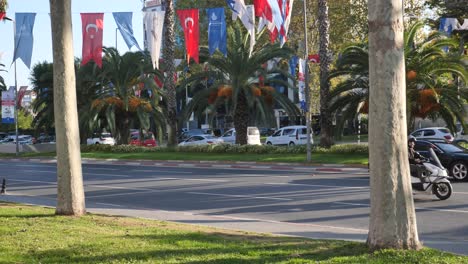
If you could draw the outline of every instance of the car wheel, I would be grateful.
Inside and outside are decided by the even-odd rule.
[[[94,144],[98,145],[101,143],[97,142]]]
[[[294,142],[290,142],[289,145],[291,147],[295,146],[295,143]]]
[[[270,146],[272,145],[272,142],[267,142],[266,144]]]
[[[467,180],[468,172],[468,167],[465,162],[460,161],[456,161],[458,162],[453,163],[450,170],[451,174],[454,178],[456,180],[461,181],[463,180]]]

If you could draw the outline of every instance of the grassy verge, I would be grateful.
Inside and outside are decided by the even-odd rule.
[[[18,205],[0,202],[0,263],[7,263],[212,263],[347,263],[468,263],[468,257],[463,257],[427,248],[417,252],[388,250],[369,253],[363,243],[326,240],[315,240],[280,237],[172,223],[131,218],[87,214],[80,218],[55,216],[53,209]]]
[[[130,153],[119,153],[97,152],[89,152],[87,153],[82,153],[82,157],[88,158],[111,159],[133,159],[137,160],[141,159],[146,160],[186,160],[191,161],[195,160],[218,161],[244,161],[267,162],[281,162],[304,163],[306,162],[306,154],[261,154],[239,153],[213,153],[171,152]],[[348,164],[367,164],[368,160],[367,154],[355,154],[323,153],[321,154],[315,153],[311,155],[312,163]]]

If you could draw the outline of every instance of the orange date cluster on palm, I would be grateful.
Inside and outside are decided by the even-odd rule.
[[[424,89],[419,91],[418,92],[417,104],[412,110],[413,114],[418,117],[422,118],[426,118],[430,113],[440,110],[440,105],[438,102],[438,92],[432,89]]]
[[[95,99],[92,103],[92,108],[101,108],[107,105],[114,105],[118,108],[122,110],[125,108],[123,100],[121,98],[114,96],[110,96],[112,97],[108,97],[101,99]],[[128,110],[126,111],[132,112],[136,112],[138,108],[142,108],[146,111],[148,112],[152,111],[152,107],[150,103],[137,97],[130,97],[128,101]]]

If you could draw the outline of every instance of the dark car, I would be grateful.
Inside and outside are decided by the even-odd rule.
[[[441,140],[435,141],[417,140],[415,146],[415,150],[425,157],[429,157],[429,148],[432,148],[440,160],[443,166],[449,170],[449,173],[455,180],[464,181],[468,180],[468,150],[457,145],[448,143]]]

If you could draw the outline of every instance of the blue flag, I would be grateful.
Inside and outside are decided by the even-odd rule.
[[[130,50],[132,46],[136,46],[139,50],[141,50],[134,36],[134,34],[132,26],[132,12],[114,12],[113,14],[114,18],[119,30],[127,45]]]
[[[207,8],[207,14],[209,19],[208,32],[208,40],[210,56],[214,53],[217,48],[226,56],[227,55],[226,32],[226,24],[225,19],[224,8]]]
[[[290,70],[291,75],[295,76],[296,74],[296,68],[299,61],[299,58],[297,56],[293,56],[293,58],[292,56],[289,62]]]
[[[13,62],[20,57],[27,67],[30,68],[33,46],[33,30],[35,19],[36,13],[15,13],[15,20],[16,21],[15,28],[16,26],[15,35],[15,46],[14,51]]]

